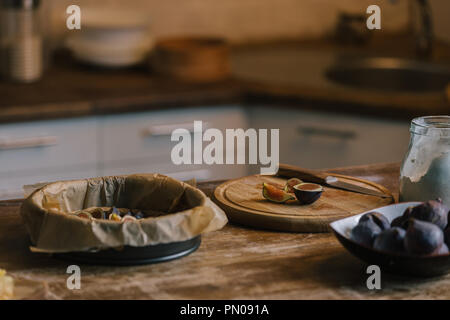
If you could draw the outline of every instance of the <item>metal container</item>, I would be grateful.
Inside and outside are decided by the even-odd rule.
[[[2,0],[0,3],[0,50],[1,72],[4,78],[17,82],[32,82],[38,80],[42,75],[44,67],[44,41],[40,6],[40,0]]]
[[[446,205],[450,207],[450,116],[429,116],[413,119],[411,125],[411,138],[409,148],[404,160],[401,168],[400,187],[400,201],[424,201],[441,198]]]

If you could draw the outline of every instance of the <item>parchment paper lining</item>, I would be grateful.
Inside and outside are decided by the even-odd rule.
[[[198,189],[175,179],[160,174],[141,174],[139,175],[103,177],[97,178],[50,183],[33,192],[23,203],[21,212],[33,245],[32,250],[51,253],[96,250],[127,245],[137,247],[189,240],[203,233],[220,229],[228,222],[225,213]],[[165,212],[165,215],[122,223],[106,220],[90,220],[68,215],[70,212],[89,210],[94,207],[113,207],[148,210],[158,212]]]

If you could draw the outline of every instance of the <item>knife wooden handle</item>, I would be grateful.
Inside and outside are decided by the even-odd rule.
[[[297,178],[302,180],[306,182],[310,182],[320,184],[326,184],[326,178],[329,174],[321,171],[303,168],[291,165],[285,164],[279,164],[279,168],[277,174],[279,176],[290,178]]]

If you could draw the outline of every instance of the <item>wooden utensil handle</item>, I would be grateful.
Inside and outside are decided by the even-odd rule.
[[[291,178],[297,178],[302,180],[306,182],[310,182],[320,184],[325,184],[325,179],[329,174],[317,170],[307,169],[291,165],[283,164],[279,164],[279,168],[277,174],[277,175],[286,177]]]

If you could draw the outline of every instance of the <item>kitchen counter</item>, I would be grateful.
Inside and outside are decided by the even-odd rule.
[[[221,230],[205,235],[199,250],[184,258],[161,264],[131,267],[115,267],[82,265],[81,290],[68,290],[66,286],[68,262],[61,261],[44,254],[31,253],[28,249],[28,237],[19,215],[20,201],[0,201],[0,265],[16,278],[18,298],[53,299],[405,299],[450,299],[450,275],[428,279],[382,274],[382,291],[369,291],[366,286],[365,265],[346,251],[331,234],[305,234],[283,233],[250,229],[230,224]],[[379,164],[375,165],[335,169],[330,171],[364,178],[382,184],[396,194],[398,187],[399,164]],[[219,182],[201,183],[200,188],[210,195]]]
[[[314,82],[293,83],[281,81],[259,81],[272,77],[276,80],[277,75],[291,80],[302,72],[308,75],[308,69],[297,63],[305,60],[301,57],[318,57],[325,55],[325,60],[330,61],[338,55],[379,55],[412,58],[411,54],[414,50],[414,45],[408,37],[400,36],[373,38],[366,46],[348,46],[338,45],[330,41],[317,41],[287,42],[238,46],[233,48],[232,62],[235,78],[212,84],[189,84],[159,77],[149,71],[143,66],[130,69],[106,70],[80,65],[73,60],[67,52],[57,54],[51,66],[41,81],[33,84],[25,85],[2,82],[0,86],[0,123],[75,117],[194,106],[227,104],[237,102],[245,104],[269,104],[284,105],[299,109],[308,109],[374,116],[382,118],[396,118],[408,120],[418,115],[448,114],[450,105],[446,100],[444,92],[429,94],[397,94],[379,93],[367,90],[346,89],[345,87]],[[450,45],[437,45],[432,60],[449,63],[450,59]],[[271,65],[250,64],[254,55],[262,54],[270,57],[271,52],[280,58]],[[248,73],[252,74],[256,70],[257,78],[247,77]],[[294,63],[293,67],[285,64],[290,62]],[[271,68],[275,68],[275,74]]]
[[[212,84],[187,84],[149,74],[148,70],[143,67],[113,70],[95,68],[79,64],[70,57],[70,53],[63,51],[56,55],[53,64],[41,80],[32,84],[0,83],[0,123],[79,117],[95,115],[154,110],[216,104],[228,104],[241,100],[241,90],[235,81],[230,80]]]
[[[433,55],[426,60],[421,60],[416,56],[414,39],[410,37],[390,36],[386,37],[374,37],[366,44],[361,46],[339,45],[331,40],[325,41],[311,41],[271,44],[262,44],[237,48],[233,57],[233,62],[235,73],[244,89],[247,100],[251,103],[261,103],[281,105],[319,111],[326,111],[385,118],[409,120],[420,115],[427,115],[448,114],[450,110],[450,104],[447,100],[444,90],[423,92],[379,91],[343,85],[330,80],[326,75],[329,69],[338,65],[343,61],[357,61],[357,59],[386,57],[410,61],[437,63],[448,68],[450,64],[450,46],[440,43],[435,44]]]

